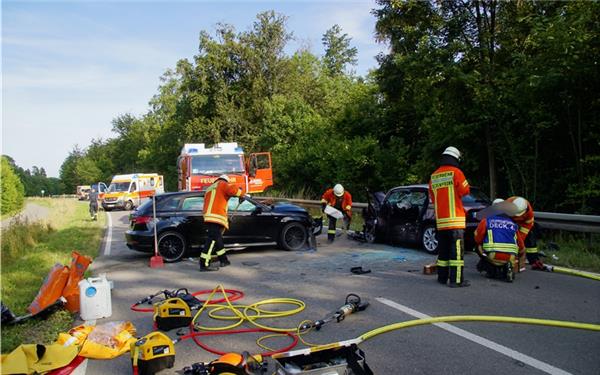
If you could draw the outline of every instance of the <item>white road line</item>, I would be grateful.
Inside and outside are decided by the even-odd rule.
[[[107,234],[105,240],[104,254],[105,256],[109,256],[111,252],[112,232],[112,220],[111,216],[109,212],[106,212],[106,213],[108,220],[108,229]]]
[[[556,375],[569,375],[572,374],[568,372],[536,359],[520,353],[502,345],[446,323],[434,323],[433,325],[471,341],[481,345],[540,370],[549,374]],[[417,318],[432,318],[430,316],[385,298],[376,298],[377,301]]]

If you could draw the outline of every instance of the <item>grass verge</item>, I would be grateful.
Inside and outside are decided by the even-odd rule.
[[[88,204],[72,199],[45,199],[35,199],[35,203],[51,208],[47,220],[40,222],[17,221],[8,228],[2,230],[1,257],[1,282],[2,302],[17,315],[24,315],[28,306],[32,302],[49,271],[55,263],[69,265],[72,251],[76,250],[80,253],[93,257],[97,255],[104,230],[105,216],[99,215],[99,221],[91,221],[88,212]],[[57,333],[66,331],[71,327],[74,317],[66,311],[61,311],[44,320],[34,318],[27,322],[16,326],[3,326],[1,333],[1,353],[9,352],[22,343],[36,343],[45,344],[53,342],[56,338]]]
[[[547,255],[543,259],[544,263],[576,269],[600,273],[600,235],[596,234],[578,234],[559,232],[557,233],[546,233],[539,242],[538,247],[542,251]]]

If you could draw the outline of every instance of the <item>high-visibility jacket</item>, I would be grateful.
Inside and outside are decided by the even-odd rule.
[[[447,165],[442,165],[432,174],[429,183],[429,192],[430,198],[434,205],[437,230],[444,230],[465,229],[466,223],[465,212],[462,201],[462,197],[470,193],[470,188],[469,184],[461,170],[453,166]]]
[[[518,235],[523,242],[527,236],[534,225],[534,212],[532,206],[528,200],[527,202],[527,208],[525,212],[521,215],[512,217],[513,220],[519,225],[519,231]],[[513,202],[518,197],[514,196],[505,200],[509,202]]]
[[[352,208],[352,199],[351,195],[348,191],[344,191],[341,202],[341,206],[342,210],[346,213],[348,217],[352,216],[351,206]],[[326,190],[322,197],[321,202],[329,205],[336,208],[336,201],[340,198],[335,195],[332,188]]]
[[[223,226],[226,229],[228,229],[228,215],[227,217],[228,202],[229,198],[235,196],[239,197],[242,193],[242,189],[230,184],[223,180],[220,179],[207,188],[204,198],[204,203],[203,212],[204,222],[209,222],[216,223]]]
[[[503,253],[517,256],[518,250],[524,247],[523,242],[517,237],[518,226],[511,218],[506,215],[501,214],[482,219],[479,223],[475,233],[475,240],[476,244],[481,245],[485,252],[492,252]]]

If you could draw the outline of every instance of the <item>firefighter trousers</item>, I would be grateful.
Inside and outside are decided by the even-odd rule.
[[[327,232],[329,241],[333,241],[335,239],[336,233],[336,224],[337,220],[334,216],[327,215],[328,219],[328,230]],[[343,229],[346,230],[349,228],[350,223],[350,219],[345,213],[343,219],[344,224],[343,225]]]
[[[205,223],[206,231],[206,240],[200,256],[199,264],[201,268],[209,266],[213,255],[217,255],[219,260],[222,262],[228,262],[224,246],[223,235],[225,228],[219,224],[207,222]]]
[[[539,259],[539,255],[537,245],[537,240],[536,229],[535,227],[530,230],[525,239],[524,242],[527,260],[529,264],[533,264]]]
[[[464,267],[464,251],[463,240],[464,230],[437,230],[438,248],[437,271],[438,278],[438,282],[444,284],[448,282],[452,284],[458,284],[462,283],[464,279],[464,275],[463,271]]]

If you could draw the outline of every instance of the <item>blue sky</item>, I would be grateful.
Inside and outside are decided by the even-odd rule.
[[[2,153],[11,156],[22,168],[44,167],[49,175],[58,177],[60,166],[75,144],[85,149],[93,138],[109,138],[115,136],[111,131],[111,120],[122,113],[144,114],[147,110],[149,100],[157,91],[160,76],[182,58],[191,58],[197,51],[199,31],[205,30],[213,34],[217,22],[231,23],[238,31],[250,29],[257,13],[272,9],[289,17],[287,26],[296,38],[288,45],[288,54],[307,45],[314,54],[322,55],[321,35],[334,24],[339,24],[358,50],[357,74],[363,75],[377,66],[375,56],[387,47],[374,40],[375,19],[369,11],[376,7],[375,0],[339,1],[64,1],[4,1],[2,5]]]

